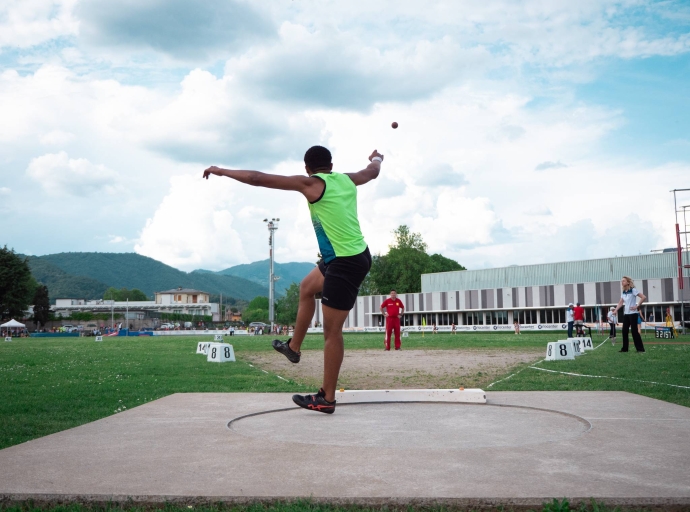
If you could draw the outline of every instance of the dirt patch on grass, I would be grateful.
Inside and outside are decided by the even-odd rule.
[[[486,385],[515,366],[537,360],[543,351],[539,349],[517,351],[481,350],[406,350],[385,352],[377,350],[346,350],[339,380],[339,387],[349,389],[455,388],[461,386],[469,387]],[[303,351],[300,363],[294,365],[278,353],[244,353],[244,357],[257,366],[286,378],[318,388],[322,384],[323,361],[323,351]]]

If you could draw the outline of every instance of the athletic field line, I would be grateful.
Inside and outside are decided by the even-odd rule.
[[[274,375],[278,378],[288,383],[292,381],[290,381],[277,374],[272,374]],[[247,362],[245,362],[247,365],[253,368],[257,368],[252,364]],[[263,373],[270,374],[266,370],[260,369]]]
[[[609,341],[610,338],[606,338],[605,340],[595,347],[594,348],[593,350],[595,350],[601,346],[607,341]]]
[[[565,372],[547,369],[534,366],[529,366],[529,368],[536,370],[566,375],[582,377],[593,378],[600,378],[618,380],[652,384],[657,385],[663,385],[677,388],[686,389],[690,389],[690,386],[686,386],[650,381],[623,378],[607,376],[595,375],[581,374],[569,372]]]
[[[487,389],[491,388],[494,385],[501,382],[509,379],[515,376],[530,366],[525,366],[513,374],[492,383],[487,386]],[[528,363],[528,365],[538,364],[539,363],[545,361],[545,359],[541,359],[532,363]]]

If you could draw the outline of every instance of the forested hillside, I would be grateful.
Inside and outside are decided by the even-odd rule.
[[[76,276],[69,274],[58,267],[40,257],[29,256],[28,263],[32,274],[36,280],[48,287],[50,299],[53,303],[56,298],[74,298],[95,299],[102,298],[105,291],[109,285],[88,277]]]
[[[186,273],[153,259],[133,253],[62,253],[30,258],[30,264],[36,279],[49,286],[51,300],[61,297],[84,298],[101,298],[103,293],[108,287],[138,289],[142,291],[152,300],[155,292],[178,287],[193,288],[238,299],[250,300],[258,295],[268,296],[268,288],[255,282],[232,275],[225,275],[213,273]]]
[[[284,295],[292,282],[300,283],[303,278],[315,267],[315,263],[301,262],[291,262],[287,263],[274,263],[274,274],[280,278],[276,283],[275,289],[277,295]],[[214,274],[236,276],[253,281],[268,288],[269,260],[264,260],[251,263],[238,265],[216,272]],[[195,271],[195,273],[206,273],[209,271]]]

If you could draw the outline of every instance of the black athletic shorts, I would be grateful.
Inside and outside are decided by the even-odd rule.
[[[324,277],[324,282],[322,296],[322,304],[335,309],[348,311],[352,309],[356,301],[360,286],[370,269],[372,260],[368,246],[363,252],[357,255],[345,257],[337,257],[326,264],[322,260],[319,264],[319,269]]]

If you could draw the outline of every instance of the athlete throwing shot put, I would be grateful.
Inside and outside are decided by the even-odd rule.
[[[293,337],[285,342],[274,340],[272,346],[294,364],[300,361],[300,349],[315,310],[315,294],[322,293],[323,324],[325,341],[323,387],[314,395],[293,395],[292,399],[299,407],[330,414],[336,410],[335,391],[344,353],[342,329],[349,312],[355,303],[360,286],[371,266],[371,255],[360,229],[357,211],[357,187],[377,178],[380,172],[383,155],[374,150],[369,157],[370,164],[360,172],[342,174],[332,172],[333,167],[331,153],[326,147],[312,146],[305,154],[304,159],[307,176],[280,176],[248,170],[235,170],[223,169],[213,166],[204,171],[203,177],[207,179],[210,175],[225,176],[253,186],[300,192],[307,200],[322,259],[317,267],[300,282],[300,299]]]

